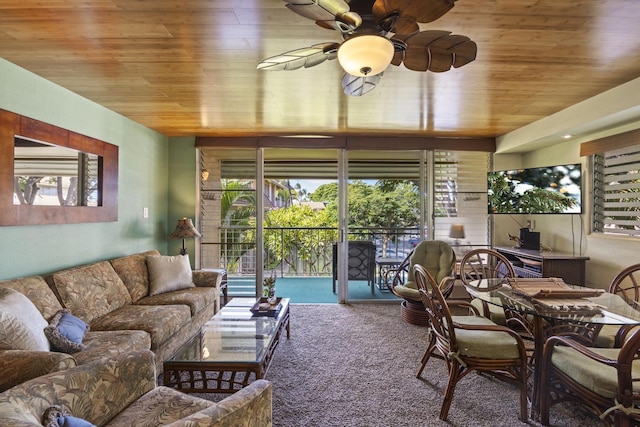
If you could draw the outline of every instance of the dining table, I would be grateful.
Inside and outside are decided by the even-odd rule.
[[[527,323],[530,328],[533,350],[529,368],[532,370],[531,413],[532,420],[539,419],[540,387],[543,376],[541,369],[543,357],[543,348],[547,337],[569,331],[574,334],[583,334],[586,340],[593,341],[603,325],[614,325],[631,328],[640,324],[640,311],[636,310],[620,296],[603,290],[567,284],[560,278],[489,278],[470,281],[465,287],[471,297],[503,308],[508,319],[510,313]]]

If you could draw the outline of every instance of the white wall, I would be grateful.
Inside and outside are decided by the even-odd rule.
[[[494,215],[493,244],[511,246],[506,233],[517,234],[518,225],[516,221],[524,224],[527,219],[535,220],[535,231],[541,232],[541,242],[549,246],[554,250],[578,255],[582,254],[591,258],[586,265],[586,282],[590,287],[607,289],[614,276],[625,267],[640,262],[640,238],[633,238],[590,234],[590,225],[592,177],[587,167],[587,158],[579,156],[580,143],[610,135],[640,128],[640,121],[631,121],[617,127],[596,130],[566,143],[560,138],[551,144],[547,143],[532,152],[518,152],[526,143],[526,138],[537,139],[537,136],[546,135],[544,127],[552,123],[553,130],[559,135],[563,133],[557,118],[548,118],[530,125],[500,139],[498,153],[494,158],[494,171],[514,167],[534,167],[581,162],[583,166],[583,215],[522,215],[510,217],[506,215]],[[600,111],[609,113],[613,111],[630,111],[639,107],[638,92],[627,92],[625,97],[624,91],[630,89],[628,84],[615,91],[611,91],[604,96],[599,96],[563,111],[560,115],[577,114],[588,110],[589,105],[593,105],[592,111]],[[575,124],[579,119],[567,119],[567,123]],[[640,79],[629,83],[636,87]],[[629,99],[635,99],[636,106],[631,105]],[[614,92],[619,96],[613,97]]]

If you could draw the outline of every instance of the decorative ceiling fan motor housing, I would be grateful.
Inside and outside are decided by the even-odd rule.
[[[377,35],[358,35],[350,38],[342,43],[337,51],[338,60],[344,70],[351,75],[363,77],[371,75],[376,75],[382,72],[389,66],[394,55],[394,47],[391,41],[385,37]]]

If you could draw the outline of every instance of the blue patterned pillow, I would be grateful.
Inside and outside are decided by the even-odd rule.
[[[96,427],[96,426],[80,418],[75,417],[71,416],[62,416],[57,418],[57,422],[60,427]]]
[[[83,320],[73,315],[66,309],[62,309],[52,318],[50,324],[46,327],[44,332],[50,343],[52,350],[68,353],[75,353],[82,350],[86,347],[82,342],[85,334],[89,328]]]
[[[43,416],[43,425],[46,427],[97,427],[93,424],[80,418],[74,417],[62,406],[54,405],[46,410]]]

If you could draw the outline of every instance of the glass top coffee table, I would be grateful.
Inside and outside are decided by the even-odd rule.
[[[256,303],[256,298],[234,298],[203,326],[202,331],[170,358],[163,363],[163,385],[189,393],[232,393],[265,376],[283,331],[286,330],[287,338],[290,334],[289,298],[280,298],[278,308],[260,312],[251,311]]]

